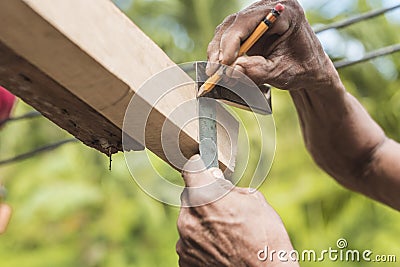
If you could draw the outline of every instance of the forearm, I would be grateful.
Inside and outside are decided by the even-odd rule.
[[[388,165],[380,161],[382,157],[379,153],[387,139],[384,133],[357,100],[346,91],[332,65],[326,67],[331,69],[329,73],[330,81],[321,88],[306,88],[290,92],[297,109],[306,145],[317,164],[343,185],[399,209],[400,205],[396,203],[394,191],[390,197],[382,197],[382,192],[399,189],[399,177],[394,177],[394,171],[389,172],[386,170],[382,171],[383,165]]]

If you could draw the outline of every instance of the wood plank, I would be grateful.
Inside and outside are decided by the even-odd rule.
[[[123,122],[126,109],[133,95],[137,94],[140,103],[135,113],[136,119],[141,120],[143,115],[140,108],[147,109],[151,106],[153,95],[141,94],[138,90],[149,78],[169,67],[176,66],[165,53],[134,24],[109,0],[15,0],[11,1],[0,1],[0,83],[44,114],[48,118],[90,146],[106,154],[110,146],[113,153],[122,150],[121,141]],[[161,140],[163,125],[169,124],[171,133],[178,132],[180,150],[186,158],[198,152],[198,120],[186,125],[183,130],[178,120],[170,115],[177,106],[189,101],[194,101],[196,93],[193,80],[182,71],[179,80],[189,83],[168,94],[152,109],[146,125],[145,144],[137,130],[131,136],[134,140],[130,149],[139,149],[144,145],[164,160],[170,161],[165,154]],[[227,128],[225,132],[219,129],[218,147],[220,158],[220,167],[233,170],[236,150],[238,123],[225,109],[219,109],[218,117]],[[197,108],[194,104],[189,111],[195,113]],[[164,89],[160,84],[155,91]]]

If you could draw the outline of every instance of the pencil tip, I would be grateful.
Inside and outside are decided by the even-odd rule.
[[[205,90],[205,88],[204,83],[200,88],[197,94],[197,98],[201,97]]]

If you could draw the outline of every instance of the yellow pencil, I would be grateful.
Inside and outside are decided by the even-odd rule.
[[[248,38],[241,46],[238,55],[238,57],[245,55],[250,49],[263,35],[271,26],[277,19],[280,15],[284,8],[283,4],[277,4],[275,7],[267,16],[257,27],[254,31]],[[200,88],[197,96],[200,97],[210,92],[221,79],[226,70],[226,66],[222,66],[219,70],[210,77]]]

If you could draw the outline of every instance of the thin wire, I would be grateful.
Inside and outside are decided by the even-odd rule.
[[[32,111],[20,116],[9,118],[5,119],[0,121],[0,125],[2,125],[10,122],[23,120],[28,119],[34,118],[42,116],[41,113],[40,113],[36,111]]]
[[[14,163],[28,159],[42,153],[54,150],[66,144],[78,142],[78,140],[74,138],[70,138],[72,139],[68,139],[57,142],[56,143],[40,147],[32,151],[22,154],[16,156],[8,159],[2,160],[0,162],[0,166],[8,164]]]
[[[354,65],[360,63],[379,57],[392,54],[400,51],[400,44],[396,44],[396,45],[389,46],[384,48],[373,51],[366,54],[363,58],[356,60],[351,61],[349,60],[343,60],[335,62],[334,61],[334,66],[338,69]]]
[[[338,29],[342,28],[347,27],[353,24],[379,16],[400,7],[400,3],[396,5],[388,8],[385,8],[368,12],[363,14],[352,17],[348,19],[344,20],[320,27],[314,30],[316,34],[332,29]]]

